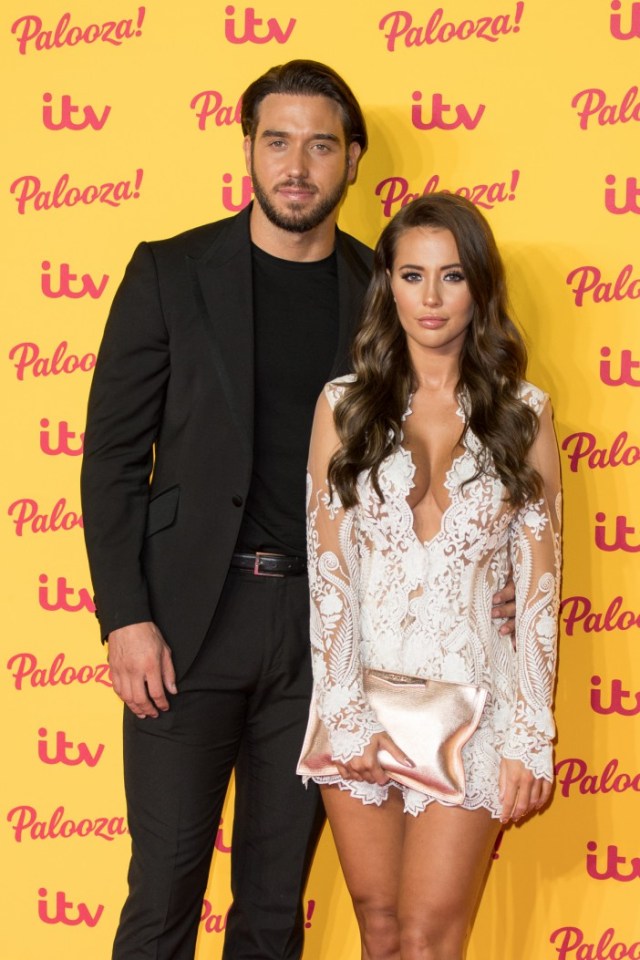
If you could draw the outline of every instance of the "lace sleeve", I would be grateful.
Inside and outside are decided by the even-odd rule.
[[[540,415],[540,429],[531,452],[531,460],[543,479],[543,495],[539,500],[525,504],[516,514],[511,525],[511,555],[516,591],[516,636],[517,686],[514,714],[504,750],[505,757],[519,760],[539,778],[553,780],[552,740],[555,734],[552,706],[555,675],[560,571],[560,536],[561,514],[560,473],[557,445],[552,423],[550,405],[546,403]]]
[[[359,651],[359,619],[358,598],[359,564],[357,537],[357,509],[344,510],[335,494],[330,498],[326,477],[329,461],[338,444],[330,400],[335,400],[336,388],[329,384],[318,402],[312,433],[307,480],[307,513],[308,565],[311,603],[311,646],[316,699],[320,716],[328,731],[334,759],[345,762],[362,753],[374,733],[383,729],[368,705],[362,689],[362,672]]]

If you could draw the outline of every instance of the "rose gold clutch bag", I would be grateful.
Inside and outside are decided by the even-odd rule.
[[[386,749],[378,752],[378,760],[391,779],[449,804],[461,805],[465,796],[465,780],[461,751],[478,726],[487,695],[486,689],[469,684],[411,677],[367,669],[363,675],[365,695],[380,722],[398,746],[417,765],[413,768],[399,764]],[[339,773],[332,759],[328,732],[319,717],[314,696],[311,706],[309,722],[297,770],[298,774],[311,777],[335,776]]]

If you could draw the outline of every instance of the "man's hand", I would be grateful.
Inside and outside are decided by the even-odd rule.
[[[515,585],[512,577],[505,585],[503,589],[495,594],[492,599],[492,610],[491,614],[492,618],[506,618],[507,620],[499,629],[499,633],[504,636],[511,635],[513,641],[515,633],[515,617],[516,613],[515,592]]]
[[[169,648],[155,624],[151,622],[142,622],[123,627],[110,633],[108,637],[108,656],[114,690],[132,712],[140,719],[159,716],[159,711],[167,711],[170,707],[165,690],[176,695],[175,673]]]

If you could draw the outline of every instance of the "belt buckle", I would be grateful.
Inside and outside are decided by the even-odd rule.
[[[255,576],[284,578],[285,574],[284,573],[261,571],[259,568],[260,557],[273,557],[276,555],[269,553],[256,551],[253,572]]]

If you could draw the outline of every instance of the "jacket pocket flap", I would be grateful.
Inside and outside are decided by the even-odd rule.
[[[177,485],[164,491],[153,498],[149,503],[145,536],[148,537],[170,526],[175,522],[177,514],[180,493],[180,489]]]

